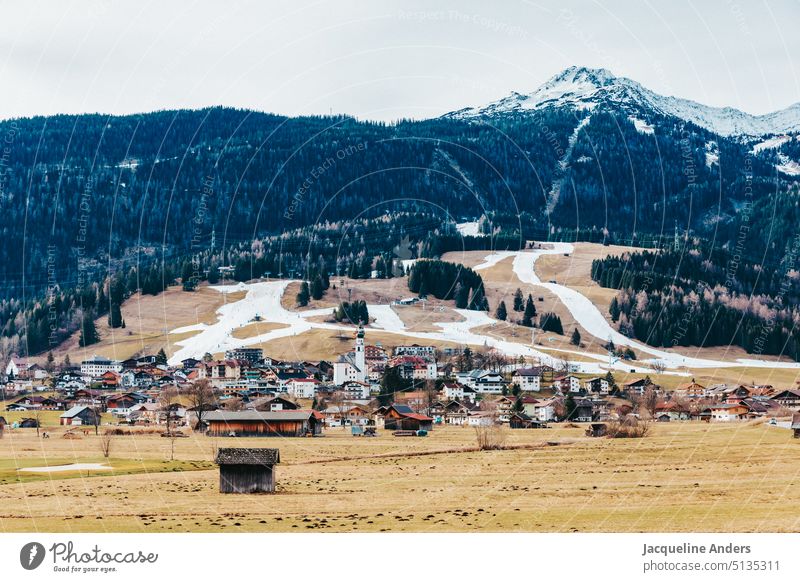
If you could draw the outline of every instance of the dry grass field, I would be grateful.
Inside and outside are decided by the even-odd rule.
[[[557,427],[543,430],[507,431],[507,444],[526,448],[495,451],[467,451],[476,444],[472,428],[438,427],[426,438],[396,438],[381,430],[377,438],[355,438],[343,429],[329,429],[321,439],[214,439],[200,435],[175,441],[175,461],[170,461],[170,440],[154,435],[114,436],[109,460],[100,455],[99,436],[67,441],[55,428],[50,439],[37,439],[33,429],[7,431],[0,445],[0,532],[99,532],[388,531],[443,532],[486,531],[581,532],[696,531],[800,531],[800,499],[794,494],[800,484],[800,443],[785,429],[758,424],[671,423],[653,426],[650,436],[638,440],[586,438],[581,427]],[[219,495],[216,469],[206,469],[217,446],[280,447],[282,462],[278,469],[276,495]],[[87,472],[25,474],[16,468],[76,462],[105,462],[114,469],[95,475]]]

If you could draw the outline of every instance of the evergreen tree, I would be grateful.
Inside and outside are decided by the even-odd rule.
[[[220,277],[219,270],[215,263],[209,268],[208,275],[208,283],[212,285],[216,285],[219,281]]]
[[[571,338],[571,344],[576,346],[580,346],[581,342],[581,335],[577,327],[576,327],[573,332]]]
[[[95,324],[93,315],[91,311],[85,311],[83,315],[79,340],[79,344],[82,348],[99,342],[99,336]]]
[[[301,289],[296,296],[296,301],[298,305],[302,307],[308,305],[311,295],[308,283],[304,280],[301,285]]]
[[[533,318],[536,313],[535,307],[531,296],[529,294],[525,307],[523,317],[522,325],[526,327],[533,327]]]
[[[318,274],[313,280],[310,289],[310,293],[314,300],[318,300],[322,298],[324,293],[324,287],[322,277]]]
[[[562,323],[559,316],[551,312],[542,315],[540,319],[540,326],[543,331],[552,332],[563,336],[563,330]]]
[[[156,365],[166,365],[168,360],[167,356],[164,349],[162,347],[157,354],[155,360]]]
[[[514,294],[513,299],[513,307],[514,311],[518,312],[522,312],[524,308],[523,294],[520,288],[518,288]]]
[[[505,302],[501,301],[498,306],[495,314],[497,319],[501,321],[506,321],[507,317],[507,312]]]

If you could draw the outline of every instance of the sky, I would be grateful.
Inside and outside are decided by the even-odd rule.
[[[623,1],[454,1],[324,0],[208,1],[0,0],[0,118],[63,113],[97,112],[118,114],[167,109],[226,105],[290,115],[344,113],[364,119],[426,118],[499,99],[513,91],[528,93],[567,66],[606,67],[618,76],[630,77],[658,93],[688,98],[713,106],[731,106],[753,114],[768,113],[800,101],[800,34],[800,4],[797,0]]]

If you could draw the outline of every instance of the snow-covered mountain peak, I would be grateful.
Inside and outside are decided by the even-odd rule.
[[[746,138],[775,134],[785,134],[800,131],[800,102],[783,110],[759,116],[752,115],[730,107],[711,107],[686,99],[660,95],[627,78],[614,76],[609,70],[573,66],[561,71],[531,93],[525,94],[513,92],[508,96],[485,106],[464,109],[445,115],[450,118],[465,119],[525,113],[551,107],[566,107],[576,109],[593,109],[599,107],[617,110],[633,116],[647,118],[652,114],[672,116],[691,122],[723,136],[738,136]]]

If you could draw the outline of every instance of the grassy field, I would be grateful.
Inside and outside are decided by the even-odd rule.
[[[343,429],[329,429],[322,439],[216,439],[200,436],[175,440],[175,461],[171,461],[170,440],[149,434],[113,437],[110,459],[101,458],[98,436],[68,441],[54,431],[50,439],[37,439],[32,429],[7,432],[0,445],[0,532],[163,531],[179,532],[262,531],[447,531],[799,531],[800,501],[794,493],[800,485],[800,443],[785,429],[758,424],[671,423],[654,426],[649,437],[637,440],[591,439],[583,436],[583,427],[556,427],[545,430],[507,431],[506,445],[526,448],[477,452],[472,428],[437,428],[426,438],[396,438],[381,430],[378,438],[353,438]],[[282,462],[278,469],[276,495],[220,495],[216,470],[205,470],[218,446],[280,447]],[[18,467],[62,464],[76,462],[105,462],[113,468],[113,474],[40,474],[34,479],[13,480]]]

